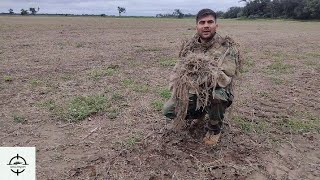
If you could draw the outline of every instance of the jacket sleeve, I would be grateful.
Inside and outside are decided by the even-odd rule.
[[[231,47],[233,46],[229,47],[229,51],[223,60],[223,61],[219,69],[220,69],[218,73],[218,78],[217,83],[219,87],[225,87],[229,85],[231,83],[232,79],[236,74],[236,70],[237,66],[236,62],[237,54],[233,47]]]

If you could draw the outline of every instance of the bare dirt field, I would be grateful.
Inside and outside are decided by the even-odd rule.
[[[173,133],[169,128],[170,123],[161,113],[162,104],[171,96],[168,88],[169,75],[176,60],[181,40],[186,37],[191,37],[195,32],[195,21],[190,19],[165,19],[78,17],[28,17],[0,17],[0,146],[35,146],[37,150],[37,176],[39,180],[50,179],[178,179],[320,179],[320,30],[320,22],[220,20],[218,32],[223,35],[229,35],[241,44],[246,63],[237,85],[235,102],[225,121],[224,131],[220,144],[215,147],[205,146],[201,141],[201,137],[195,137],[186,132]]]

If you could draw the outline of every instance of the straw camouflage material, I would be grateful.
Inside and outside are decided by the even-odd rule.
[[[232,87],[234,82],[234,77],[238,74],[241,67],[241,59],[237,44],[229,37],[222,38],[217,32],[211,41],[204,43],[199,43],[199,37],[197,34],[189,41],[183,43],[179,56],[180,59],[175,66],[172,74],[170,78],[170,89],[172,92],[172,98],[164,105],[164,115],[170,118],[176,118],[175,125],[178,129],[185,126],[185,119],[193,118],[197,118],[207,112],[212,120],[212,124],[215,124],[223,119],[223,115],[226,108],[231,105],[233,98],[233,91]],[[225,106],[222,108],[216,107],[212,107],[212,103],[221,106]],[[218,111],[211,111],[216,108],[223,110]],[[218,101],[221,103],[214,103]]]

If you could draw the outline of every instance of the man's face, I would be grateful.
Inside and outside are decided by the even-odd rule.
[[[214,35],[218,26],[218,24],[216,24],[216,21],[212,15],[208,15],[200,19],[199,20],[197,23],[197,27],[196,25],[198,35],[199,35],[202,40],[207,41],[211,40],[211,39]]]

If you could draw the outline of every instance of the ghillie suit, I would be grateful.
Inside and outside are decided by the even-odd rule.
[[[185,119],[187,114],[189,102],[189,93],[197,95],[196,109],[204,108],[210,104],[210,99],[215,98],[219,98],[219,95],[215,93],[216,86],[222,88],[231,87],[234,82],[233,77],[238,75],[242,64],[242,59],[239,50],[239,45],[233,41],[229,36],[223,38],[216,33],[214,37],[211,41],[204,43],[199,43],[199,36],[195,35],[190,41],[183,43],[179,56],[179,60],[174,69],[174,73],[171,79],[170,89],[172,90],[172,98],[176,103],[176,115],[175,126],[178,130],[186,126]]]

